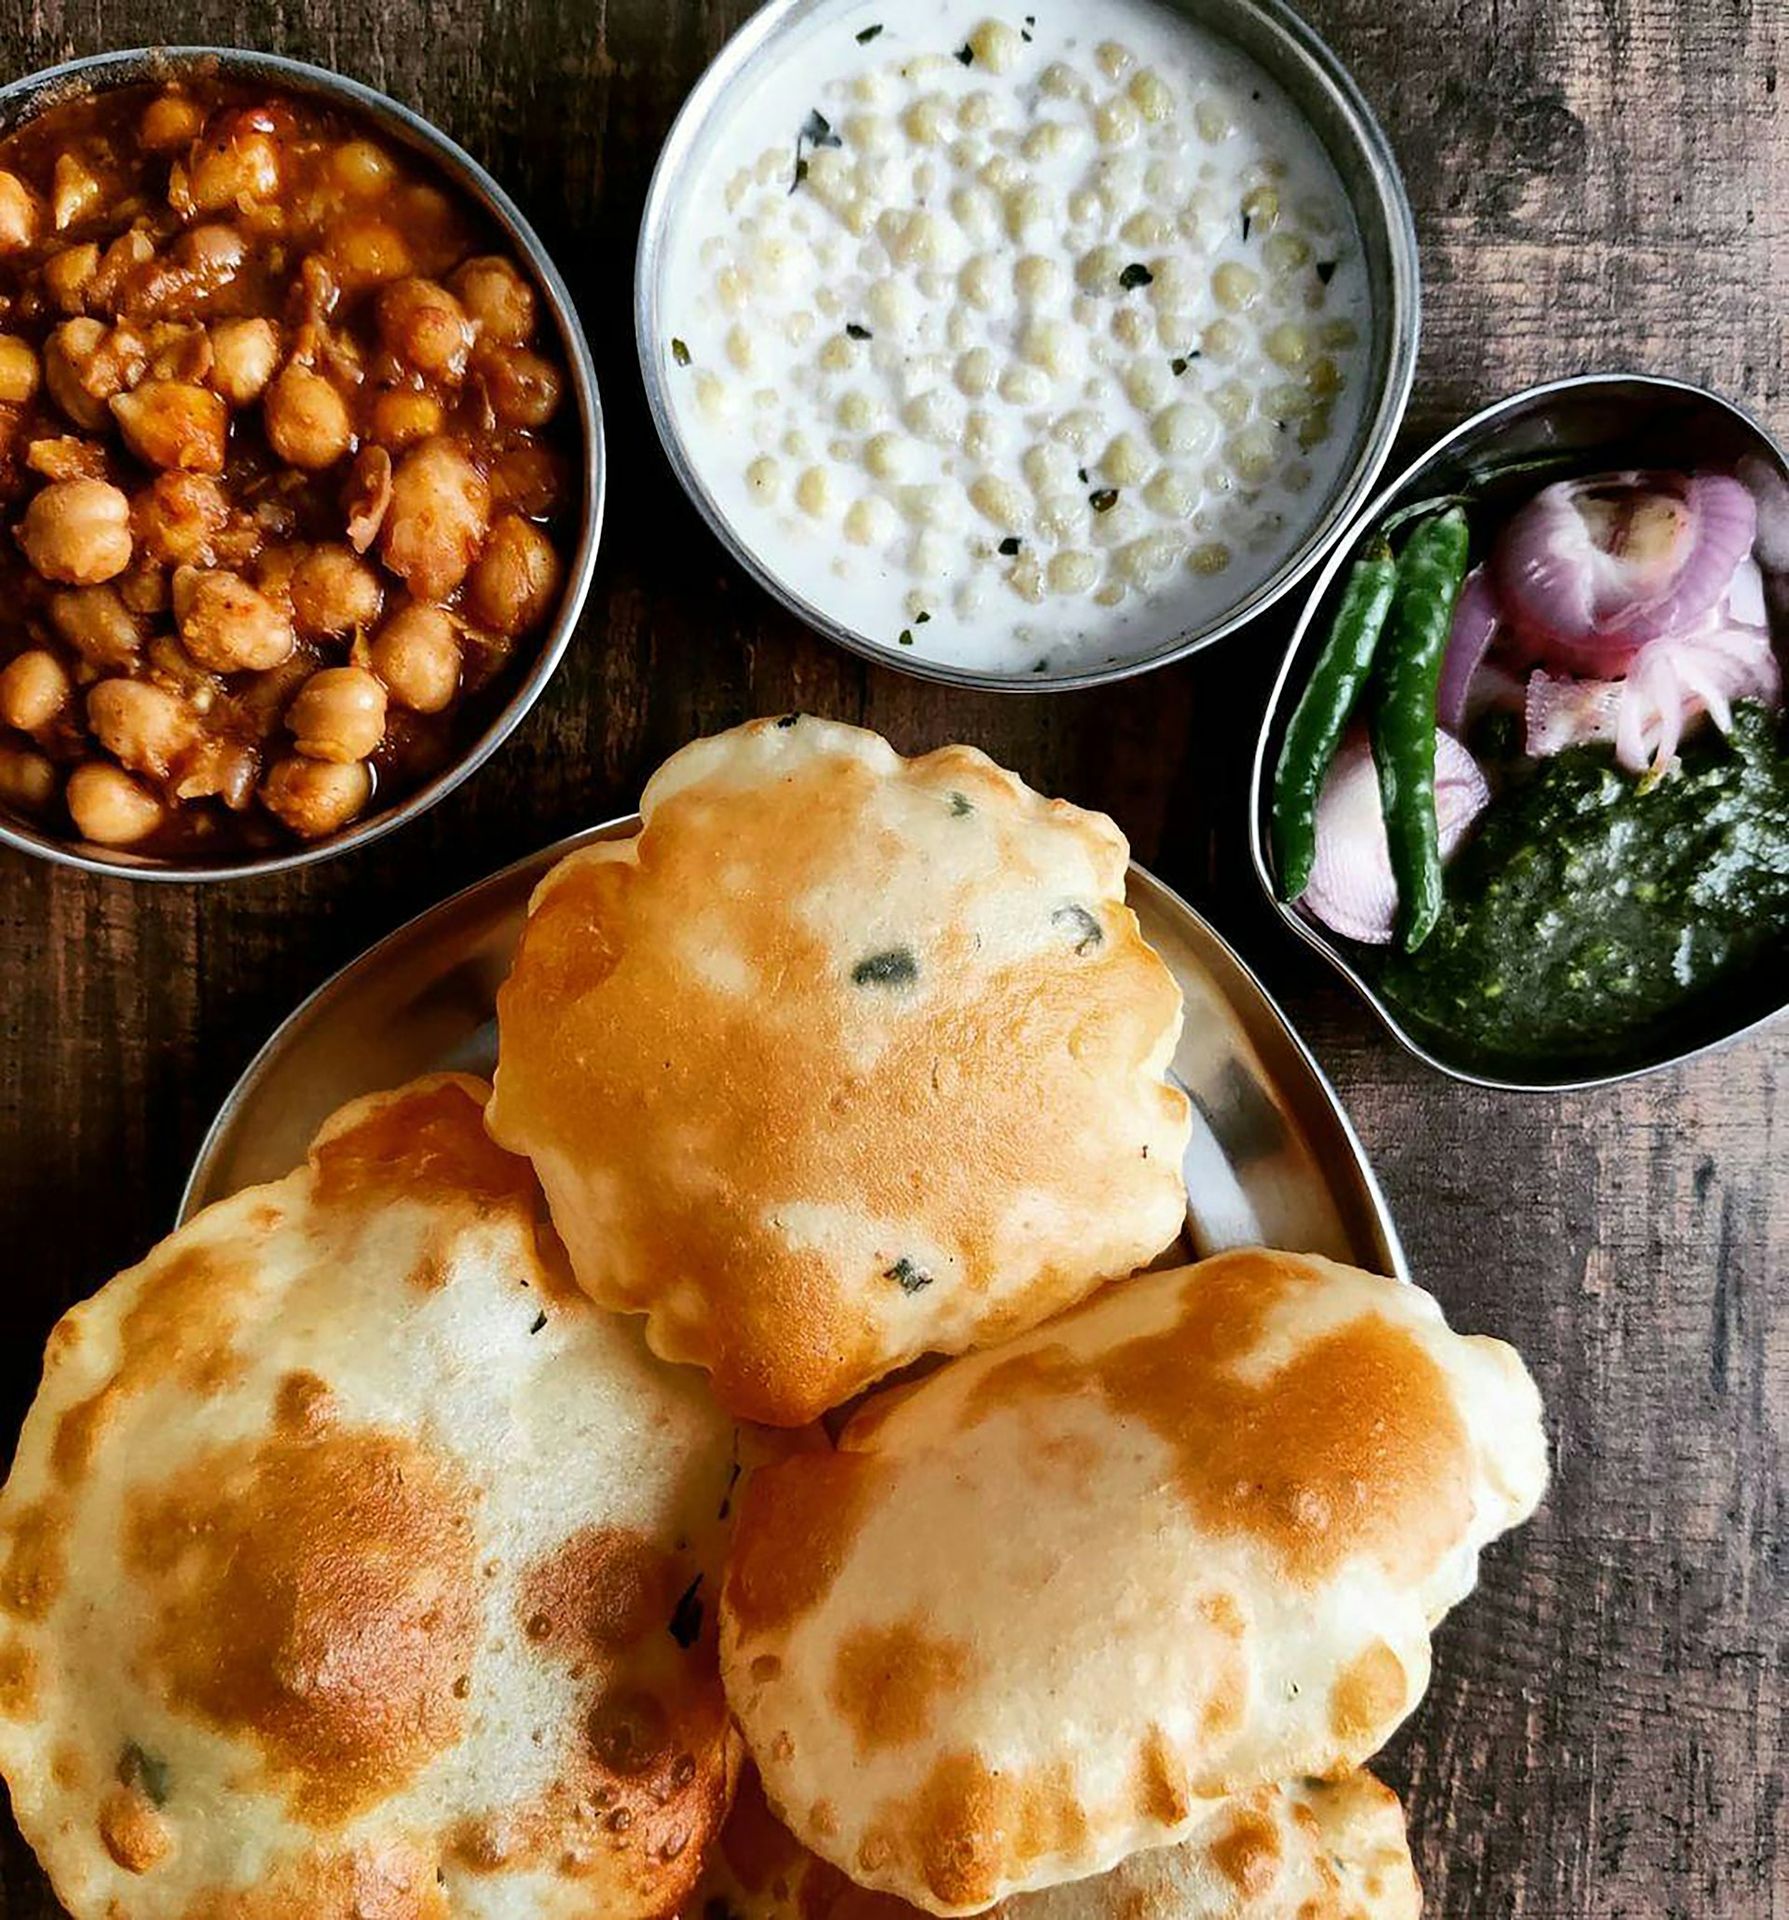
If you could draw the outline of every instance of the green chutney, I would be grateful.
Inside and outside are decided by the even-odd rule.
[[[1685,743],[1678,768],[1650,784],[1619,768],[1607,746],[1570,748],[1516,779],[1484,813],[1473,838],[1447,870],[1444,913],[1417,953],[1390,955],[1379,981],[1384,998],[1412,1023],[1463,1044],[1479,1056],[1507,1061],[1607,1055],[1618,1043],[1642,1041],[1749,968],[1781,958],[1789,927],[1789,760],[1775,714],[1746,702],[1736,707],[1731,737],[1708,725]]]

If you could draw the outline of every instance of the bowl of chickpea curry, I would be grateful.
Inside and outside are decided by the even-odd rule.
[[[594,371],[567,289],[521,215],[473,160],[405,109],[339,76],[273,57],[200,48],[107,54],[0,88],[0,685],[0,842],[90,868],[178,880],[242,875],[302,864],[363,843],[413,817],[472,773],[527,713],[564,653],[589,586],[603,507],[602,425]]]

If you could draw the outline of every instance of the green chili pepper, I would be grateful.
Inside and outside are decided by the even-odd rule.
[[[1416,951],[1431,933],[1442,907],[1443,891],[1434,784],[1437,687],[1457,599],[1467,566],[1469,535],[1465,511],[1456,506],[1419,524],[1404,545],[1377,670],[1371,733],[1391,863],[1399,894],[1398,935],[1406,952]]]
[[[1271,821],[1281,899],[1297,899],[1308,882],[1315,851],[1315,813],[1319,793],[1343,733],[1365,687],[1393,594],[1397,569],[1387,542],[1378,536],[1351,568],[1331,629],[1288,726],[1274,779]]]

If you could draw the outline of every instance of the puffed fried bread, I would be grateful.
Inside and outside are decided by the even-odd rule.
[[[694,742],[669,759],[646,786],[639,833],[572,853],[537,888],[514,967],[499,996],[500,1059],[489,1123],[500,1142],[533,1158],[580,1282],[603,1306],[643,1314],[655,1352],[705,1368],[730,1411],[774,1425],[802,1425],[920,1354],[960,1351],[1010,1336],[1159,1254],[1183,1226],[1188,1102],[1165,1078],[1182,1019],[1180,989],[1124,904],[1127,846],[1109,819],[1036,794],[981,753],[959,745],[907,760],[873,732],[790,715]]]
[[[722,1603],[722,1666],[729,1699],[776,1810],[802,1843],[856,1880],[938,1914],[970,1914],[1014,1894],[1105,1871],[1137,1850],[1181,1842],[1208,1800],[1303,1776],[1334,1777],[1363,1763],[1411,1710],[1428,1682],[1431,1627],[1474,1585],[1480,1548],[1533,1511],[1547,1478],[1538,1396],[1516,1353],[1498,1341],[1455,1334],[1421,1289],[1316,1258],[1250,1249],[1125,1281],[1002,1348],[954,1360],[923,1380],[870,1398],[845,1425],[834,1453],[769,1465],[750,1480],[730,1552]]]
[[[634,1920],[658,1920],[684,1900],[727,1804],[737,1755],[715,1667],[713,1605],[736,1433],[694,1374],[651,1356],[635,1324],[596,1310],[570,1281],[528,1167],[488,1140],[480,1083],[445,1076],[353,1104],[323,1128],[302,1170],[214,1205],[58,1323],[0,1507],[0,1760],[18,1821],[75,1920]]]
[[[1373,1776],[1357,1771],[1332,1782],[1301,1781],[1209,1803],[1181,1842],[1136,1853],[1106,1873],[1012,1896],[990,1911],[999,1920],[1420,1920],[1422,1902],[1399,1800]],[[922,1910],[860,1886],[801,1846],[771,1813],[755,1770],[748,1766],[733,1807],[685,1920],[917,1920]]]

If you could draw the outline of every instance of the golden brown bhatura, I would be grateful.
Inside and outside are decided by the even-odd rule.
[[[734,1749],[715,1667],[712,1599],[737,1443],[697,1376],[654,1359],[634,1324],[596,1311],[570,1281],[529,1169],[488,1140],[480,1082],[444,1076],[349,1106],[321,1131],[304,1169],[211,1207],[58,1323],[0,1506],[0,1760],[18,1821],[74,1920],[589,1920],[657,1920],[685,1898],[730,1794]]]
[[[1011,1897],[990,1910],[1000,1920],[1419,1920],[1422,1903],[1397,1796],[1370,1775],[1357,1771],[1332,1782],[1301,1781],[1207,1804],[1182,1842],[1136,1853],[1106,1873]],[[755,1770],[748,1765],[726,1825],[687,1913],[688,1920],[915,1920],[921,1911],[890,1895],[865,1889],[800,1845],[770,1810]]]
[[[1137,1850],[1184,1840],[1209,1799],[1356,1768],[1386,1740],[1427,1686],[1432,1625],[1475,1584],[1479,1549],[1533,1511],[1547,1477],[1538,1396],[1517,1355],[1500,1341],[1456,1335],[1421,1289],[1313,1257],[1250,1250],[1128,1280],[998,1350],[971,1355],[865,1403],[841,1431],[836,1452],[771,1465],[753,1476],[742,1505],[722,1594],[721,1655],[727,1694],[775,1811],[802,1843],[856,1880],[937,1914],[973,1913],[1014,1894],[1105,1871]]]
[[[959,1351],[1008,1337],[1155,1257],[1183,1226],[1187,1102],[1164,1078],[1182,1021],[1180,990],[1124,903],[1127,844],[1109,819],[1038,795],[976,750],[954,745],[909,761],[865,730],[792,714],[695,742],[672,757],[646,786],[639,834],[579,850],[538,887],[512,974],[499,996],[500,1064],[489,1123],[500,1142],[533,1158],[581,1285],[604,1306],[644,1314],[654,1351],[707,1368],[722,1404],[751,1420],[798,1426],[922,1353]]]

